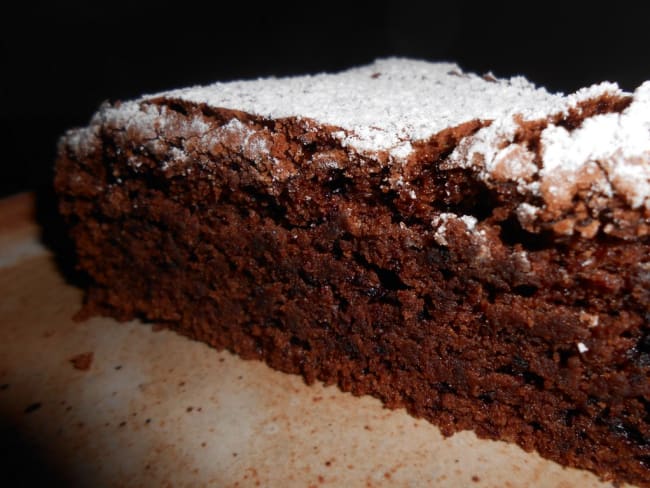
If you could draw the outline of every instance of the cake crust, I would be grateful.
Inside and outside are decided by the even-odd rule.
[[[335,384],[356,394],[371,394],[437,424],[445,434],[470,428],[482,436],[512,441],[560,463],[592,470],[605,478],[650,486],[650,401],[648,324],[650,291],[648,240],[650,181],[650,83],[628,95],[609,82],[566,96],[550,94],[520,79],[502,80],[462,73],[456,66],[391,59],[341,74],[220,84],[144,97],[135,101],[102,106],[88,127],[69,132],[61,141],[55,184],[78,251],[79,266],[92,277],[84,312],[155,321],[219,348],[229,348],[245,358],[262,359],[274,368]]]

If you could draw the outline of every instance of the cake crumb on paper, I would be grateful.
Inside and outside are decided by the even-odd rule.
[[[86,371],[89,370],[92,364],[94,356],[94,352],[87,352],[78,354],[68,359],[75,369],[82,371]]]

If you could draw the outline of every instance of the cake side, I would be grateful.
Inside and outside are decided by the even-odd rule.
[[[439,425],[446,434],[469,428],[483,436],[513,441],[561,463],[591,469],[605,477],[649,485],[648,356],[647,322],[649,295],[645,204],[640,204],[621,186],[578,185],[571,206],[551,206],[531,182],[544,183],[545,130],[562,127],[571,135],[601,117],[625,117],[643,98],[601,88],[564,102],[565,108],[539,119],[490,120],[479,115],[412,142],[410,154],[397,157],[388,147],[374,153],[345,144],[339,133],[348,129],[305,117],[268,118],[258,114],[165,96],[103,108],[88,128],[72,132],[62,141],[55,183],[77,247],[80,266],[93,278],[85,312],[157,321],[219,348],[227,347],[246,358],[259,358],[280,369],[338,385],[347,391],[378,396],[390,407],[400,406]],[[509,157],[493,158],[495,144]],[[647,167],[647,156],[642,147],[638,156]],[[575,219],[585,211],[591,221]],[[520,186],[522,172],[531,178]]]

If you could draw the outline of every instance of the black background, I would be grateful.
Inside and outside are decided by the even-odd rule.
[[[183,0],[175,4],[118,0],[94,5],[90,2],[24,3],[1,15],[1,132],[3,137],[0,182],[0,196],[49,185],[57,138],[67,128],[84,124],[103,100],[125,99],[169,88],[220,80],[338,70],[391,55],[458,62],[463,69],[482,73],[491,71],[499,77],[521,74],[551,90],[569,92],[601,80],[617,81],[628,91],[650,77],[649,7],[623,2],[583,6],[568,3],[497,3],[388,1],[361,4],[341,1],[285,3],[215,2],[206,5]]]

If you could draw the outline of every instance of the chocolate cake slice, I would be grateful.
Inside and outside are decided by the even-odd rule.
[[[467,428],[484,437],[511,441],[563,464],[592,470],[604,478],[650,487],[650,82],[630,94],[607,82],[565,96],[549,93],[519,77],[505,80],[465,73],[453,64],[387,58],[343,73],[225,83],[179,90],[102,106],[88,127],[68,132],[61,140],[55,183],[77,252],[79,267],[91,278],[84,314],[106,314],[123,320],[140,317],[247,358],[264,359],[271,367],[338,386],[357,395],[369,394],[437,424],[446,435]]]

